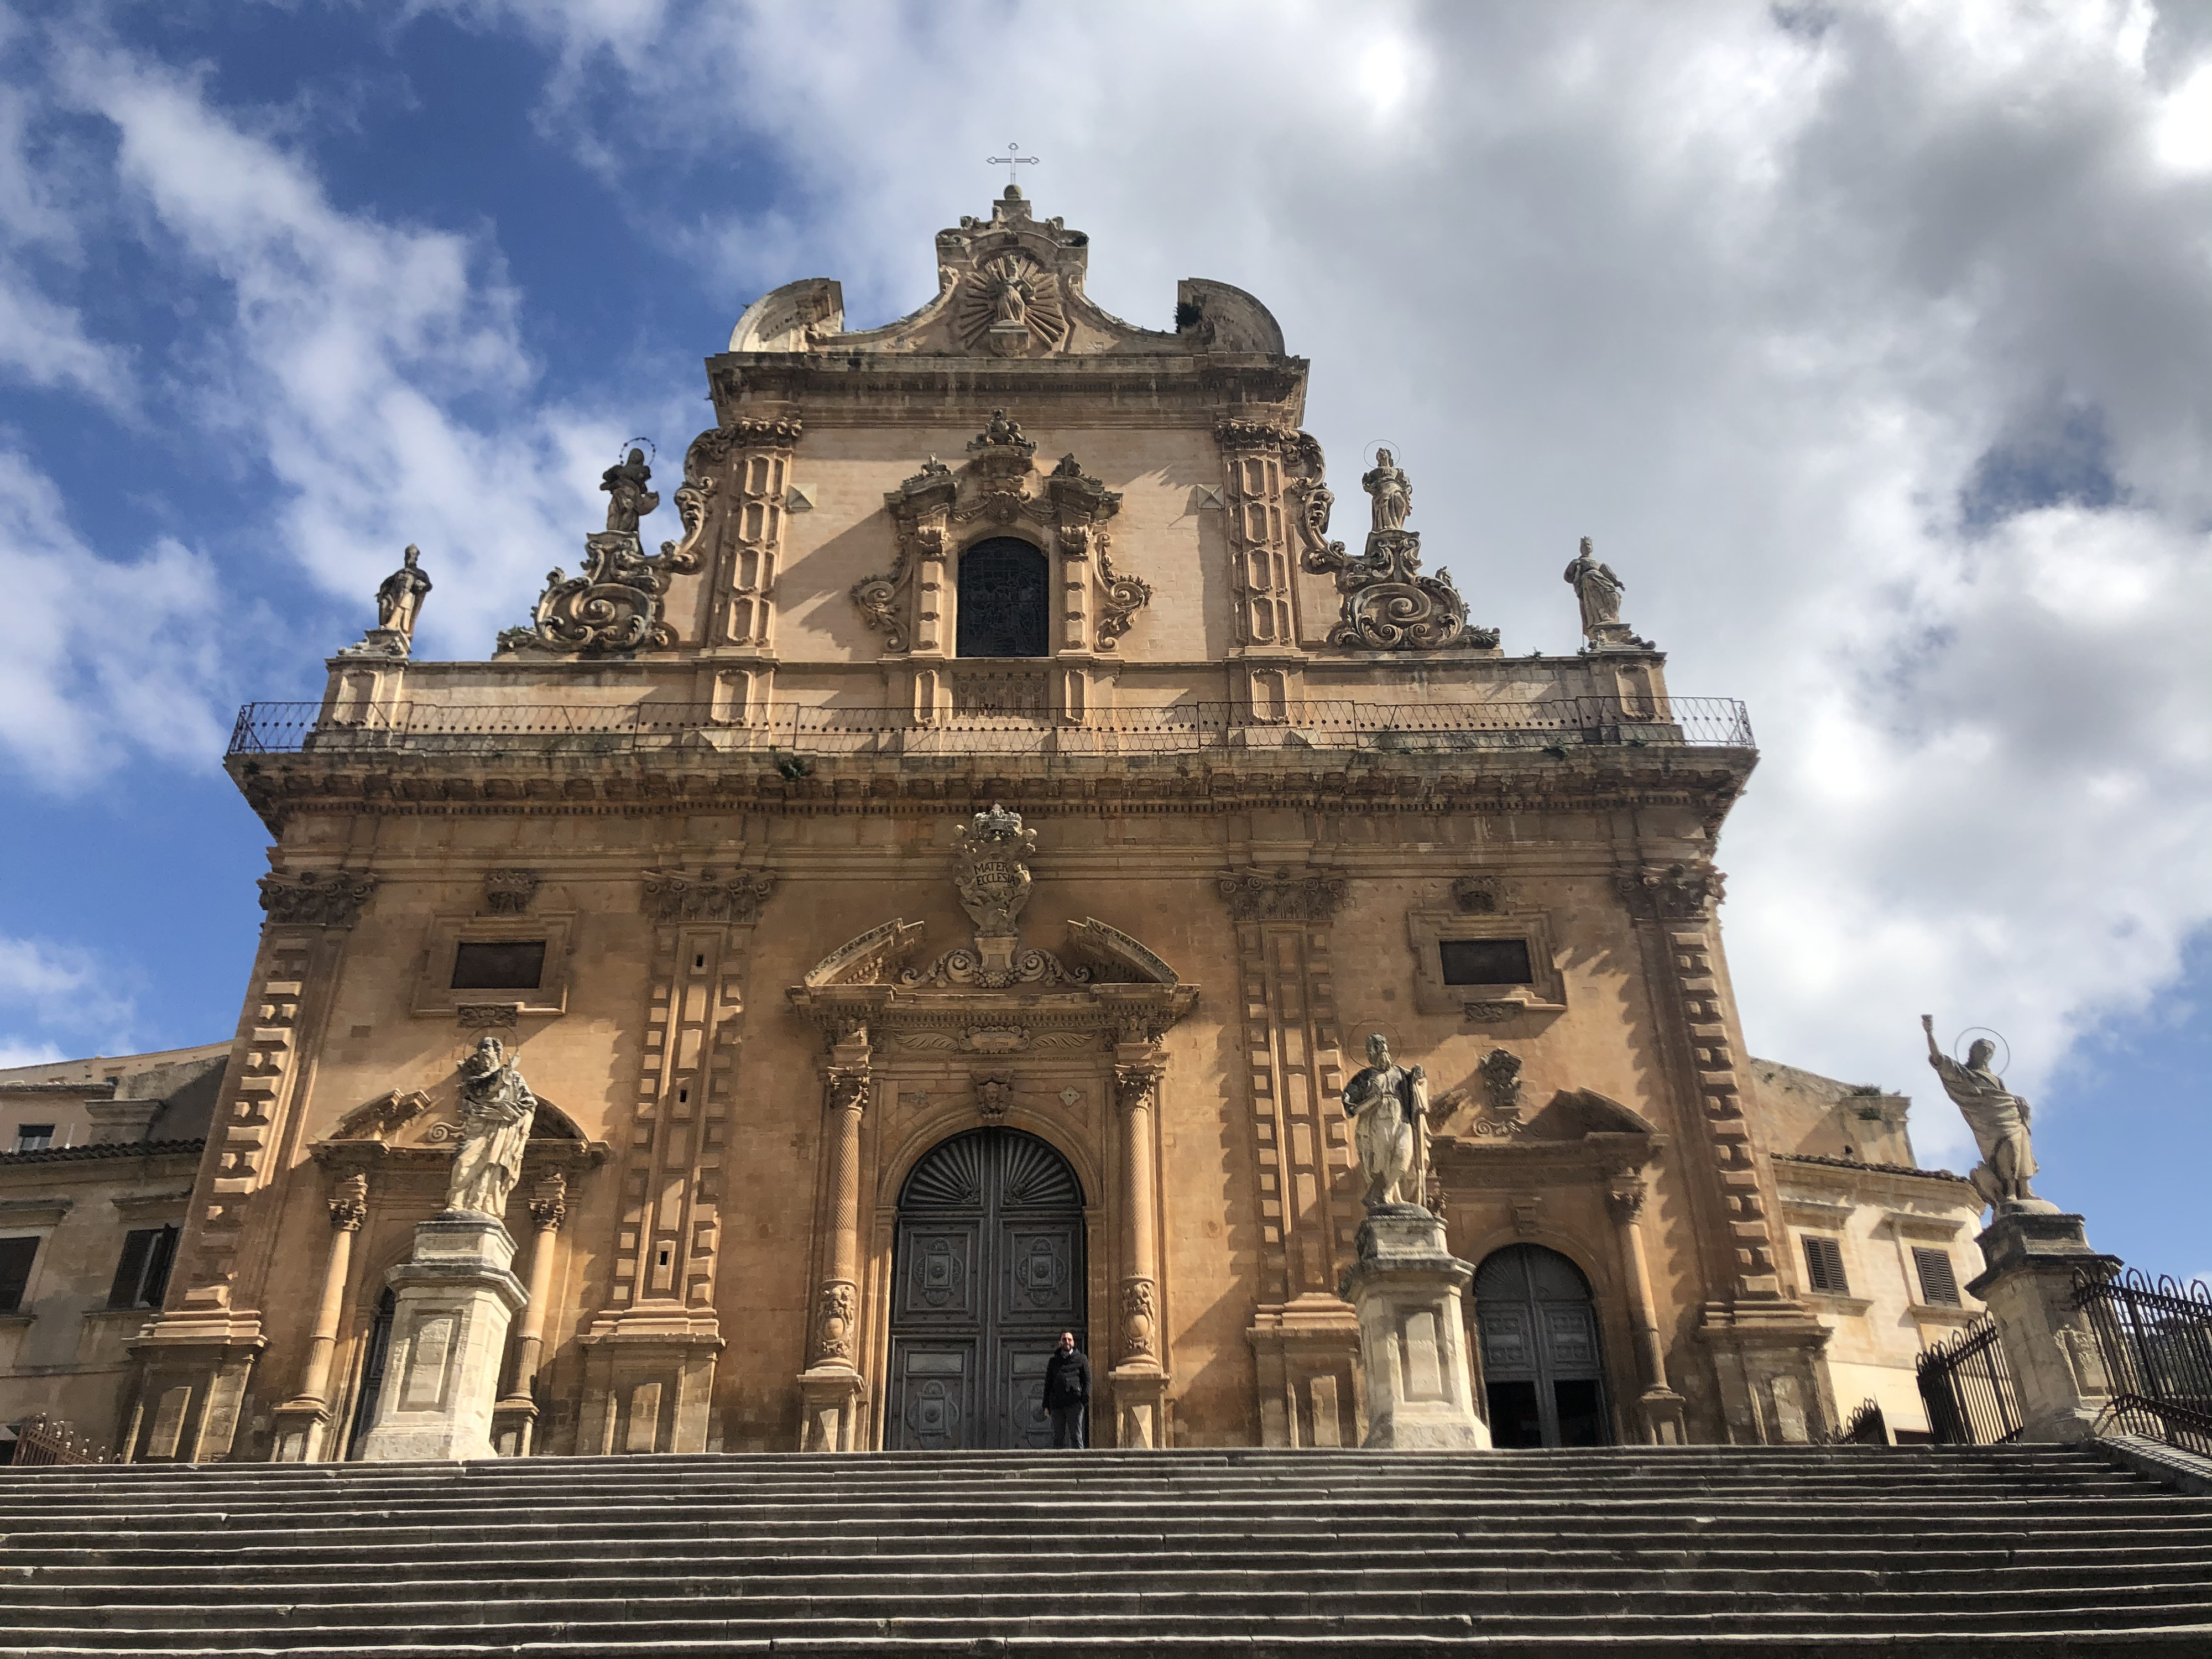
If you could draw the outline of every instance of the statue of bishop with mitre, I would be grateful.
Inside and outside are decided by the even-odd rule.
[[[464,1065],[460,1097],[461,1142],[453,1162],[446,1206],[447,1212],[468,1212],[502,1218],[510,1194],[520,1176],[538,1103],[514,1061],[506,1057],[500,1040],[487,1035]]]

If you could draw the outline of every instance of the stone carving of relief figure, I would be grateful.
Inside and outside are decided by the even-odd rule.
[[[632,447],[624,462],[605,471],[600,489],[611,495],[605,526],[608,532],[637,535],[641,518],[658,509],[659,495],[647,489],[653,473],[641,449]]]
[[[461,1143],[453,1160],[446,1209],[502,1218],[512,1190],[520,1175],[538,1103],[516,1065],[506,1057],[500,1040],[487,1035],[463,1066],[460,1097]]]
[[[396,633],[410,643],[423,600],[432,588],[432,582],[419,567],[419,548],[410,544],[404,550],[402,567],[386,578],[376,594],[380,628]]]
[[[1407,473],[1397,465],[1391,450],[1378,449],[1376,466],[1362,477],[1362,487],[1372,497],[1372,529],[1382,533],[1401,532],[1410,512],[1410,483]]]
[[[1369,1182],[1362,1202],[1370,1211],[1409,1205],[1418,1206],[1426,1177],[1429,1090],[1424,1067],[1405,1068],[1393,1063],[1386,1037],[1378,1032],[1367,1038],[1368,1065],[1345,1084],[1340,1099],[1350,1120],[1361,1168]]]
[[[1993,1212],[2007,1208],[2051,1211],[2056,1207],[2033,1193],[2028,1180],[2038,1172],[2030,1138],[2031,1113],[2028,1101],[2010,1092],[1989,1065],[1996,1046],[1986,1038],[1978,1038],[1970,1047],[1964,1064],[1942,1053],[1936,1042],[1932,1016],[1923,1015],[1922,1023],[1929,1047],[1929,1060],[1946,1091],[1970,1125],[1983,1160],[1969,1175],[1970,1181]]]
[[[1583,538],[1577,555],[1566,568],[1564,580],[1574,588],[1579,601],[1583,633],[1594,642],[1603,640],[1607,626],[1620,623],[1621,597],[1626,586],[1608,566],[1595,559],[1592,538]]]

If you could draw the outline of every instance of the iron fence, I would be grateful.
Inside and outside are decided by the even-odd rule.
[[[8,1466],[19,1468],[64,1465],[88,1465],[111,1462],[106,1449],[76,1432],[68,1422],[39,1414],[29,1417],[18,1425]]]
[[[1206,700],[1060,717],[1017,699],[923,720],[902,708],[776,704],[734,712],[708,705],[649,702],[562,704],[255,702],[240,709],[227,752],[230,757],[307,752],[606,754],[680,749],[800,756],[977,754],[1137,755],[1232,748],[1448,754],[1512,748],[1563,756],[1584,747],[1755,746],[1743,703],[1732,698],[1670,697],[1381,704],[1333,700],[1294,703],[1275,711]]]
[[[2082,1269],[2075,1277],[2075,1302],[2094,1332],[2105,1386],[2112,1396],[2099,1425],[2167,1442],[2203,1455],[2212,1456],[2212,1288],[2201,1279],[2181,1283],[2162,1274],[2154,1281],[2133,1269],[2111,1275]]]
[[[2021,1411],[1995,1320],[1986,1314],[1955,1335],[1923,1352],[1917,1361],[1917,1383],[1935,1441],[1951,1444],[1996,1444],[2014,1441],[2022,1431]]]
[[[1827,1443],[1890,1445],[1891,1439],[1882,1409],[1876,1399],[1868,1398],[1863,1401],[1827,1438]]]

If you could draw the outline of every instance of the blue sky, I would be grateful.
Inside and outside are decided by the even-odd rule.
[[[700,367],[750,298],[797,276],[838,276],[857,323],[888,319],[933,294],[933,231],[988,203],[1009,138],[1045,158],[1024,179],[1041,208],[1093,234],[1092,296],[1132,320],[1168,326],[1177,276],[1212,276],[1259,294],[1314,366],[1310,422],[1338,465],[1387,434],[1415,477],[1417,523],[1509,651],[1572,647],[1574,606],[1558,574],[1583,533],[1628,581],[1628,617],[1668,649],[1676,690],[1747,698],[1765,757],[1723,841],[1730,952],[1755,1053],[1912,1091],[1923,1156],[1960,1165],[1965,1138],[1918,1058],[1917,1013],[2004,1030],[2039,1116],[2047,1191],[2090,1215],[2097,1241],[2151,1269],[2212,1269],[2182,1176],[2212,1154],[2212,674],[2197,619],[2211,612],[2212,18],[2202,6],[2111,3],[1413,5],[659,4],[648,0],[326,5],[241,3],[0,9],[0,576],[11,593],[11,648],[0,665],[0,1054],[26,1056],[179,1045],[228,1033],[253,939],[262,835],[216,764],[237,702],[315,696],[324,655],[365,625],[374,585],[411,539],[435,577],[423,648],[481,656],[592,518],[598,472],[633,433],[674,454],[707,417]]]

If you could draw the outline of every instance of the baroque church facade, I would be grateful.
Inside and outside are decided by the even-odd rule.
[[[658,501],[641,455],[608,471],[609,522],[484,662],[415,659],[411,623],[428,591],[413,559],[386,585],[380,628],[334,659],[319,702],[247,710],[228,764],[272,836],[263,935],[160,1312],[135,1340],[115,1443],[136,1460],[343,1459],[357,1447],[395,1353],[453,1334],[394,1325],[389,1278],[445,1199],[465,1061],[492,1038],[540,1103],[507,1216],[517,1287],[492,1409],[495,1443],[513,1455],[1041,1444],[1042,1362],[1063,1328],[1093,1356],[1095,1439],[1124,1446],[1357,1446],[1366,1429],[1358,1328],[1342,1295],[1363,1190],[1340,1097],[1372,1033],[1428,1075],[1432,1106],[1424,1194],[1476,1275],[1468,1324],[1477,1395],[1498,1444],[1796,1441],[1828,1432],[1860,1388],[1833,1370],[1834,1291],[1810,1285],[1791,1223],[1856,1213],[1848,1100],[1772,1109],[1749,1066],[1716,921],[1715,841],[1757,757],[1740,707],[1672,695],[1662,654],[1620,621],[1619,583],[1588,552],[1572,568],[1587,645],[1574,656],[1510,655],[1421,548],[1407,475],[1384,451],[1339,511],[1319,445],[1302,430],[1307,369],[1258,301],[1220,283],[1182,283],[1172,331],[1124,324],[1085,296],[1087,239],[1008,193],[939,236],[939,296],[889,326],[848,331],[835,282],[800,281],[754,303],[707,369],[716,423],[690,443],[673,496],[682,534],[650,552],[637,526]],[[1968,1260],[1974,1203],[1901,1152],[1879,1155],[1893,1232]],[[1832,1119],[1846,1143],[1797,1157]]]

